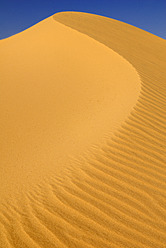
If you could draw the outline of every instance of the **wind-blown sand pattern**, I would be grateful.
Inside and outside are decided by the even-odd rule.
[[[127,24],[112,19],[89,14],[67,12],[57,14],[45,20],[25,31],[7,39],[0,41],[0,73],[1,81],[0,86],[1,136],[0,140],[1,156],[0,178],[1,182],[0,197],[0,247],[7,247],[58,248],[65,247],[90,248],[94,247],[109,248],[129,247],[134,248],[150,247],[161,248],[166,248],[166,170],[165,166],[166,138],[165,120],[166,108],[165,104],[166,90],[166,62],[165,58],[166,50],[166,44],[165,40]]]

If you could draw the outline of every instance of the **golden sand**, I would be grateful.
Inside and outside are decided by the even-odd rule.
[[[166,86],[165,60],[166,44],[164,40],[144,31],[124,23],[112,19],[89,14],[67,12],[57,14],[14,36],[0,41],[0,109],[1,113],[0,128],[1,165],[0,170],[0,247],[33,248],[95,248],[140,248],[145,247],[166,248],[166,170],[165,166],[166,140],[165,118],[166,110],[165,104]]]

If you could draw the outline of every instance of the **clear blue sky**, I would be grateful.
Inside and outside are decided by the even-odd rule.
[[[92,13],[110,17],[133,25],[166,39],[166,0],[0,0],[0,39],[6,38],[19,32],[29,27],[55,13],[61,11],[78,11]]]

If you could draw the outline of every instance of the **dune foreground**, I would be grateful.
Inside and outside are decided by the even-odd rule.
[[[166,130],[165,125],[166,103],[166,62],[165,58],[166,50],[166,44],[165,40],[132,26],[112,19],[90,14],[71,12],[66,12],[57,14],[16,35],[0,41],[0,110],[1,114],[0,127],[0,146],[1,150],[0,163],[0,248],[12,247],[21,248],[66,248],[142,248],[146,247],[159,248],[166,248]]]

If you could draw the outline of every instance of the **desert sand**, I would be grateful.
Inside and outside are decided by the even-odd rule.
[[[116,20],[91,14],[72,12],[65,12],[56,14],[20,33],[0,41],[0,147],[1,151],[0,160],[0,248],[40,248],[145,248],[166,248],[166,123],[166,99],[166,58],[166,41],[156,36],[135,27]]]

